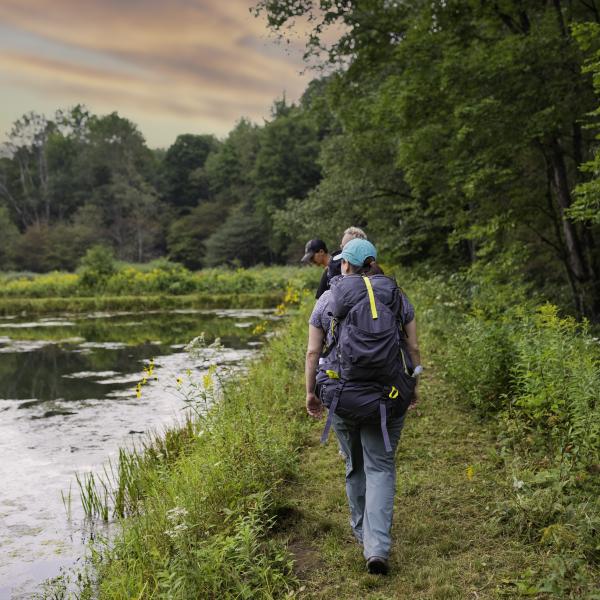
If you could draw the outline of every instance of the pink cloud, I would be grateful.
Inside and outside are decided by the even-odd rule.
[[[298,75],[302,65],[300,52],[287,53],[269,39],[264,22],[249,13],[253,0],[202,1],[178,0],[167,2],[160,0],[4,0],[0,5],[0,24],[22,34],[24,42],[18,47],[5,47],[0,56],[0,72],[15,85],[35,90],[46,98],[70,104],[83,101],[116,110],[136,111],[140,114],[180,118],[194,116],[215,124],[215,129],[222,130],[224,121],[232,123],[242,115],[257,119],[267,115],[272,101],[284,91],[293,99],[300,95],[310,77]],[[36,42],[28,47],[26,41],[32,39]]]

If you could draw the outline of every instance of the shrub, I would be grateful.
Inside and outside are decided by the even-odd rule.
[[[588,460],[597,460],[600,449],[600,347],[597,340],[589,335],[586,324],[580,324],[571,318],[561,318],[555,305],[545,304],[535,314],[526,316],[521,323],[514,340],[515,355],[511,374],[514,382],[514,404],[515,418],[525,419],[533,426],[544,433],[545,440],[560,448],[568,448],[570,454]]]
[[[111,249],[101,245],[90,247],[80,262],[80,283],[84,288],[97,289],[103,288],[111,275],[115,273],[116,267],[113,253]]]
[[[512,357],[510,333],[510,326],[502,322],[487,320],[476,314],[467,316],[457,325],[447,352],[447,363],[446,378],[460,396],[466,400],[482,413],[495,413],[502,407],[511,388],[511,375],[510,366]]]
[[[106,250],[101,249],[91,249],[84,259],[79,275],[57,272],[41,275],[29,273],[8,273],[0,276],[0,296],[20,298],[32,297],[79,296],[104,294],[117,296],[152,295],[160,294],[175,295],[199,293],[213,296],[228,294],[262,294],[283,293],[289,286],[298,289],[316,287],[321,274],[320,269],[278,266],[247,269],[208,269],[193,273],[180,264],[161,259],[144,264],[116,263]]]

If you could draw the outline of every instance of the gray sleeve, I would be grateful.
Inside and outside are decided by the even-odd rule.
[[[323,324],[323,315],[327,307],[329,298],[331,293],[328,289],[320,297],[315,304],[313,310],[309,319],[309,324],[321,329],[324,329]]]
[[[410,323],[415,317],[415,312],[414,307],[408,299],[404,293],[402,293],[402,320],[404,324]]]

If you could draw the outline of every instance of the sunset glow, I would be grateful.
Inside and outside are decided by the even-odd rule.
[[[311,75],[301,73],[303,67],[300,44],[279,45],[267,32],[264,21],[251,15],[252,0],[177,0],[166,2],[155,0],[106,1],[42,0],[4,0],[0,5],[0,88],[2,92],[2,110],[0,114],[0,133],[3,137],[14,121],[24,113],[33,110],[51,117],[56,109],[83,103],[99,114],[116,111],[137,123],[151,146],[168,146],[178,134],[183,132],[226,134],[240,117],[245,116],[258,121],[268,116],[272,101],[285,93],[292,100],[298,99]]]

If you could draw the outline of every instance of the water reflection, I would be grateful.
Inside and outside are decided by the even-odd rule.
[[[0,598],[30,598],[37,583],[57,574],[60,567],[69,566],[82,552],[82,514],[73,488],[72,521],[67,520],[61,494],[75,485],[74,473],[98,469],[123,445],[130,445],[143,434],[181,419],[185,404],[173,385],[177,377],[188,370],[199,379],[211,363],[235,365],[252,354],[262,339],[253,333],[256,324],[272,317],[267,310],[206,310],[143,313],[103,313],[28,321],[22,318],[0,319],[0,480],[4,483],[0,487]],[[219,337],[225,348],[208,352],[206,358],[193,361],[182,351],[184,344],[203,332],[208,343]],[[141,399],[136,397],[135,387],[149,358],[155,358],[157,379],[144,386]]]

